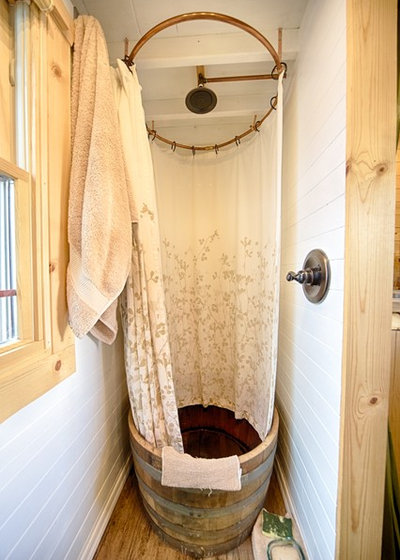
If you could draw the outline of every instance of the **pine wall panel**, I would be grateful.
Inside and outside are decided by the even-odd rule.
[[[338,473],[339,429],[343,320],[343,281],[345,207],[346,41],[345,0],[310,0],[300,30],[300,45],[294,75],[288,78],[285,94],[284,126],[282,246],[282,273],[277,387],[277,403],[281,417],[277,463],[289,499],[300,526],[310,560],[334,559]],[[329,294],[321,304],[312,304],[305,299],[301,286],[287,283],[284,279],[287,271],[301,269],[306,253],[315,248],[323,249],[330,259],[332,278]]]

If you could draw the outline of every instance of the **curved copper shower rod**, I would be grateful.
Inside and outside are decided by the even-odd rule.
[[[227,23],[240,28],[252,35],[262,43],[265,48],[269,51],[279,72],[281,66],[281,62],[278,54],[269,41],[257,30],[251,26],[240,20],[224,14],[212,12],[191,12],[174,16],[158,24],[149,30],[135,45],[127,59],[127,62],[132,63],[140,49],[142,48],[145,43],[155,35],[167,28],[182,22],[197,20],[212,20]]]
[[[179,23],[196,20],[211,20],[223,22],[237,27],[250,34],[258,40],[268,51],[271,55],[275,63],[274,71],[276,68],[277,78],[282,71],[285,71],[285,65],[281,63],[280,57],[272,45],[257,29],[238,19],[224,14],[212,12],[192,12],[174,16],[156,25],[143,35],[133,48],[129,56],[125,56],[124,62],[130,67],[133,63],[137,54],[147,41],[163,30]],[[232,143],[238,143],[238,140],[253,131],[258,131],[258,128],[270,113],[271,109],[254,125],[250,126],[250,129],[239,135],[225,142],[211,146],[191,146],[175,142],[159,136],[155,130],[148,129],[149,135],[171,145],[175,149],[176,147],[191,150],[194,154],[196,150],[213,150],[217,151],[220,147],[226,146]]]

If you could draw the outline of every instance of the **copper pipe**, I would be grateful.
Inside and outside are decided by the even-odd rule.
[[[248,75],[224,77],[216,77],[208,78],[203,75],[199,76],[199,83],[203,83],[203,84],[207,83],[218,82],[240,81],[255,80],[261,80],[276,79],[275,75],[271,74],[261,74],[257,75]]]
[[[281,26],[278,30],[278,55],[281,60],[282,57],[282,30]]]
[[[224,14],[209,12],[192,12],[175,16],[163,21],[152,28],[135,44],[127,60],[128,64],[132,64],[137,54],[146,42],[161,31],[176,24],[188,21],[199,20],[211,20],[223,22],[237,27],[249,33],[262,43],[264,47],[268,50],[272,57],[278,70],[280,70],[281,62],[277,52],[268,40],[256,29],[240,20]]]

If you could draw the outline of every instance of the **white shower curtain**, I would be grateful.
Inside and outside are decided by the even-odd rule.
[[[272,423],[276,370],[279,288],[280,236],[280,183],[281,167],[282,89],[281,81],[278,107],[250,139],[218,153],[181,154],[152,142],[152,153],[155,172],[162,244],[164,280],[174,377],[178,406],[197,404],[221,406],[233,410],[237,418],[246,418],[264,440]]]
[[[153,170],[141,99],[141,91],[134,66],[131,73],[122,61],[118,61],[116,70],[111,69],[118,110],[125,162],[130,188],[130,207],[132,219],[132,263],[128,281],[120,299],[121,314],[124,333],[125,362],[128,389],[133,417],[137,429],[147,441],[157,447],[171,445],[179,451],[183,451],[172,373],[161,264],[160,243]]]

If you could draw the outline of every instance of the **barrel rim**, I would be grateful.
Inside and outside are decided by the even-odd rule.
[[[246,453],[238,456],[241,467],[245,466],[247,462],[251,461],[266,450],[272,445],[274,445],[278,432],[279,424],[279,415],[275,406],[272,424],[266,439],[253,449]],[[145,440],[145,439],[138,431],[133,421],[132,412],[129,410],[128,421],[129,429],[134,438],[142,448],[156,456],[162,462],[162,448],[157,448]]]

